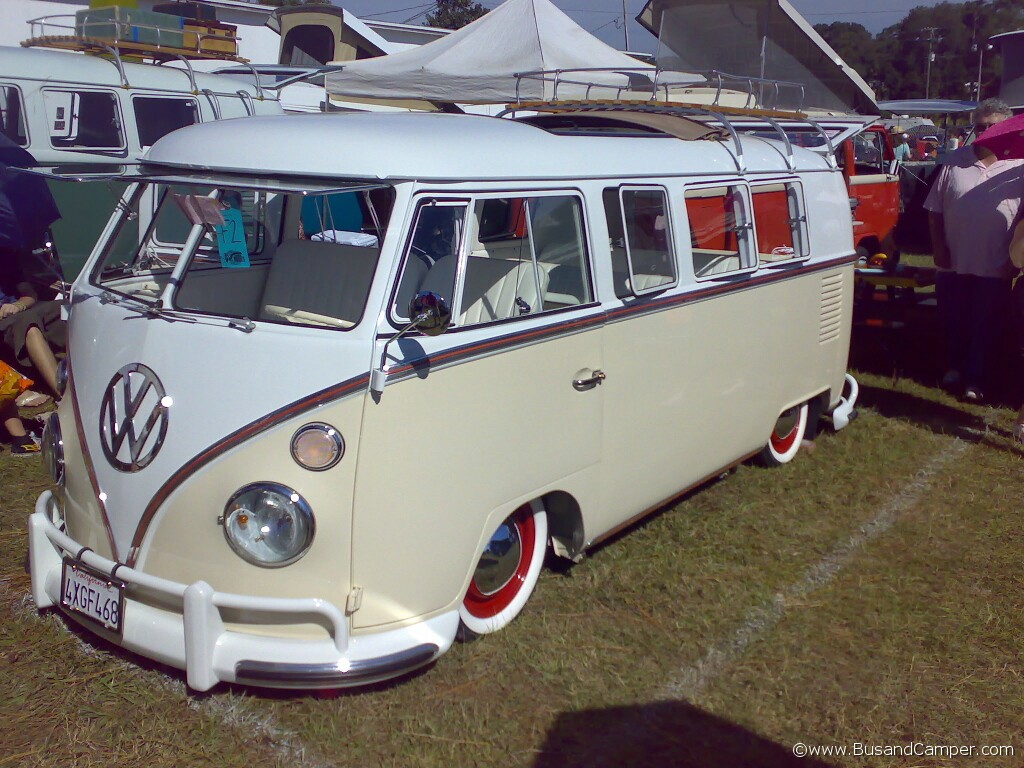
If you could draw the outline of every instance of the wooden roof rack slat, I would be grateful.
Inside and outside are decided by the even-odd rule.
[[[47,35],[30,38],[21,43],[21,47],[42,47],[83,52],[94,54],[108,54],[112,50],[123,56],[161,62],[177,59],[182,57],[196,59],[210,59],[244,63],[248,63],[248,59],[229,53],[180,47],[175,47],[115,39],[92,38],[73,35]]]

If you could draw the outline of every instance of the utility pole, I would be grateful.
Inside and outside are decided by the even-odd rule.
[[[973,12],[972,47],[972,51],[978,52],[978,72],[975,89],[975,101],[980,102],[982,77],[982,68],[985,48],[989,46],[983,42],[978,42],[978,22],[981,15],[984,4],[984,0],[977,0]]]
[[[629,51],[630,49],[628,33],[628,19],[626,5],[626,0],[622,0],[623,14],[623,25],[625,40],[625,50]]]
[[[936,27],[926,27],[921,30],[922,34],[927,34],[928,48],[926,75],[926,85],[925,98],[930,98],[930,76],[931,66],[935,56],[933,46],[938,44],[942,38],[936,34],[940,29]]]

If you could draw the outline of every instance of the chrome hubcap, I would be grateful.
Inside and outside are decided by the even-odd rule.
[[[799,408],[793,408],[782,414],[777,421],[774,432],[775,437],[780,439],[786,437],[791,434],[797,425],[799,420]]]
[[[509,582],[516,573],[522,554],[522,544],[518,529],[514,524],[507,520],[498,527],[485,548],[474,575],[475,585],[481,594],[487,596],[498,592]]]

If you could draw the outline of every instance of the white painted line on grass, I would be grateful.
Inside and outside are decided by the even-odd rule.
[[[960,457],[970,444],[957,439],[931,459],[900,492],[869,521],[804,573],[803,577],[777,593],[772,601],[749,610],[741,625],[733,635],[709,649],[703,658],[694,665],[680,669],[660,690],[657,698],[680,698],[691,700],[744,654],[748,647],[776,626],[784,616],[790,603],[801,601],[812,593],[830,584],[856,554],[867,544],[889,530],[931,487],[935,477],[946,465]]]
[[[194,711],[215,720],[245,736],[247,742],[258,744],[282,765],[300,765],[304,768],[329,768],[337,764],[325,760],[303,744],[299,734],[280,725],[269,711],[269,705],[261,712],[244,696],[230,690],[202,697],[191,694],[183,680],[158,669],[149,670],[132,663],[117,654],[98,648],[79,633],[70,631],[62,616],[55,609],[41,615],[36,611],[31,594],[26,593],[19,595],[11,588],[11,579],[0,576],[0,596],[10,599],[12,610],[19,618],[51,624],[60,632],[70,635],[83,655],[94,658],[102,656],[111,665],[125,674],[146,676],[154,684],[181,698],[184,704]]]

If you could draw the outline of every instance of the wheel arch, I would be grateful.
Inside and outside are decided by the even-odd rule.
[[[552,552],[560,557],[576,562],[582,559],[585,548],[585,531],[581,508],[575,497],[567,492],[559,490],[542,495],[541,502],[547,513],[550,544]]]

